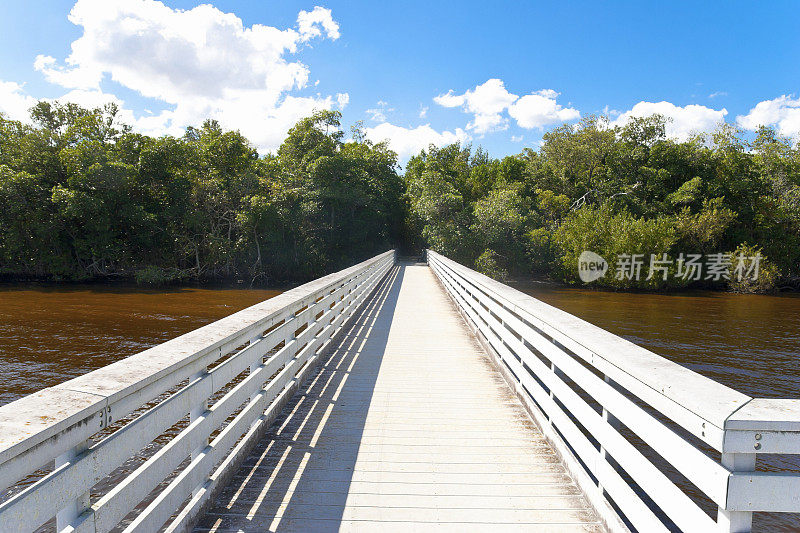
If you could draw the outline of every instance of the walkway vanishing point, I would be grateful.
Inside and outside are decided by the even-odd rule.
[[[449,530],[459,531],[470,525],[485,528],[490,524],[516,525],[518,530],[530,529],[533,524],[549,524],[551,531],[597,531],[596,517],[558,460],[466,326],[428,267],[402,264],[390,274],[308,387],[256,448],[214,506],[201,521],[198,531],[338,530],[410,531],[437,523],[450,525]]]
[[[0,531],[257,531],[751,531],[754,511],[800,513],[800,474],[757,471],[758,453],[800,454],[800,401],[750,398],[430,251],[425,264],[397,263],[392,251],[314,281],[119,362],[0,407]]]

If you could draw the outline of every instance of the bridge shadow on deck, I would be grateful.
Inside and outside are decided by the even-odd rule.
[[[194,531],[338,531],[345,508],[368,412],[384,354],[405,268],[401,265],[391,271],[342,337],[338,345],[305,387],[298,392],[216,502],[201,520]]]

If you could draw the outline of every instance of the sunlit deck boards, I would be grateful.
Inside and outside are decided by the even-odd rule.
[[[440,530],[601,531],[596,517],[556,457],[472,335],[427,266],[406,265],[394,270],[307,387],[294,400],[199,524],[197,531],[395,531]]]

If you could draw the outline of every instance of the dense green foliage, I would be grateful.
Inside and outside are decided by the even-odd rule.
[[[764,255],[758,283],[654,277],[635,280],[607,275],[596,283],[619,288],[659,289],[694,284],[750,291],[797,283],[800,278],[800,150],[768,128],[748,143],[730,127],[683,143],[666,138],[663,117],[637,118],[624,127],[611,128],[604,119],[592,118],[545,133],[541,149],[499,159],[467,146],[430,147],[408,162],[404,176],[398,175],[397,157],[384,143],[372,144],[357,127],[346,141],[337,112],[322,111],[297,123],[276,153],[262,156],[237,132],[224,131],[212,120],[180,137],[147,137],[118,124],[114,106],[94,110],[43,102],[32,108],[32,126],[0,118],[0,276],[64,279],[126,277],[153,284],[182,279],[232,278],[267,282],[309,279],[394,246],[409,253],[428,246],[494,277],[544,275],[566,282],[577,282],[577,260],[583,250],[592,250],[612,262],[621,254],[667,255],[731,252]]]
[[[142,283],[161,283],[179,279],[234,278],[265,281],[308,279],[385,249],[398,240],[404,219],[403,182],[396,172],[396,155],[384,145],[362,140],[344,143],[337,112],[320,112],[296,124],[276,154],[263,157],[237,132],[224,132],[214,121],[206,121],[200,129],[189,128],[183,137],[145,137],[117,124],[115,107],[94,110],[42,102],[32,109],[33,127],[0,118],[0,272],[11,276],[77,279],[117,276],[134,277]]]
[[[750,144],[729,127],[707,136],[680,143],[666,138],[664,117],[636,119],[623,128],[609,126],[604,119],[588,118],[576,126],[565,125],[545,134],[540,151],[527,150],[520,155],[497,160],[464,146],[432,147],[409,162],[406,175],[412,218],[430,247],[496,277],[547,274],[562,282],[578,281],[578,256],[585,250],[596,252],[610,262],[610,273],[595,283],[618,288],[658,289],[691,285],[725,287],[748,291],[769,289],[778,283],[797,285],[800,273],[800,151],[770,129],[762,129]],[[753,255],[759,251],[763,257],[759,282],[729,284],[723,279],[684,279],[676,274],[678,254],[738,253]],[[615,261],[620,254],[642,254],[645,262],[640,280],[615,277]],[[666,281],[660,274],[647,279],[650,253],[661,259],[666,252],[673,262]]]

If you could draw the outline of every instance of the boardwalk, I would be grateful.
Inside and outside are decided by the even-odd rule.
[[[774,473],[758,467],[757,456],[800,455],[800,399],[752,398],[427,249],[427,265],[398,263],[392,250],[315,280],[117,362],[0,407],[0,531],[24,533],[50,528],[77,533],[212,531],[477,531],[750,532],[776,529],[778,513],[800,513],[800,474],[790,469]]]
[[[401,265],[392,271],[345,336],[304,390],[297,393],[287,408],[198,525],[196,531],[442,531],[533,530],[562,532],[602,530],[591,508],[460,317],[431,270],[425,265]]]

